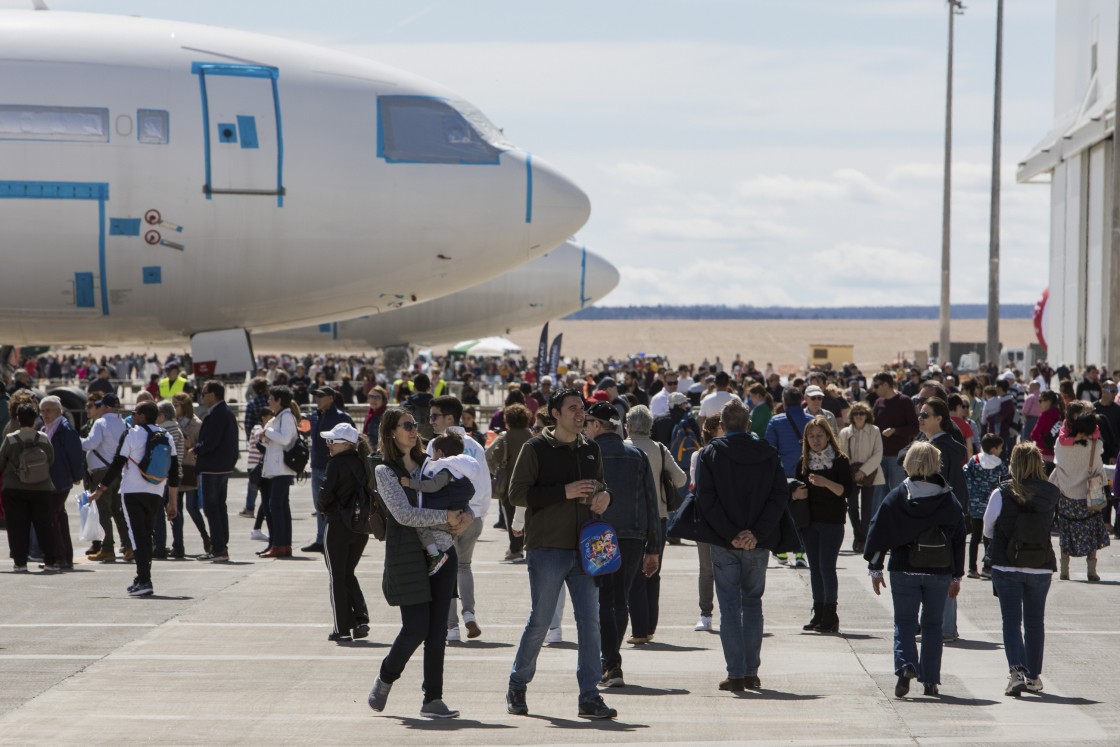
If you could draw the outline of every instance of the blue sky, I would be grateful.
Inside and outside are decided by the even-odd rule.
[[[337,0],[327,3],[195,0],[46,0],[52,9],[145,15],[224,26],[316,43],[370,57],[426,76],[456,91],[484,111],[516,144],[557,165],[591,195],[592,217],[578,237],[620,267],[623,281],[604,304],[696,303],[820,305],[938,303],[947,13],[944,0],[680,0],[569,0],[563,3]],[[1051,126],[1055,0],[1013,0],[1005,9],[1002,199],[1003,302],[1034,302],[1048,281],[1048,186],[1015,184],[1014,167]],[[954,102],[953,301],[986,301],[995,0],[975,0],[957,20]]]

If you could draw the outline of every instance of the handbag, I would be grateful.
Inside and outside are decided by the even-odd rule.
[[[1096,443],[1090,445],[1091,451],[1089,469],[1090,475],[1087,482],[1087,489],[1086,502],[1088,509],[1092,512],[1100,511],[1108,506],[1108,496],[1106,490],[1103,476],[1092,474],[1095,459]]]
[[[661,444],[659,444],[662,460],[662,468],[660,474],[660,480],[665,503],[668,512],[672,512],[678,510],[683,502],[679,491],[673,483],[668,472],[665,468],[665,461],[668,456],[666,448]]]
[[[859,487],[872,487],[876,476],[878,472],[878,468],[869,474],[866,474],[863,480],[856,483]],[[850,464],[854,481],[854,475],[862,466],[863,462],[854,462]]]

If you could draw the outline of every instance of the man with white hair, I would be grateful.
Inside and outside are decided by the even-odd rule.
[[[40,402],[39,409],[44,425],[43,430],[51,442],[54,452],[54,459],[50,467],[50,474],[54,489],[50,496],[51,522],[54,535],[55,557],[60,569],[72,568],[74,553],[66,510],[66,503],[71,487],[80,483],[85,473],[85,461],[80,437],[63,413],[61,401],[57,396],[47,396]]]

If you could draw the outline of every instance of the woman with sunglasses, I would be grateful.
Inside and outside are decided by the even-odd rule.
[[[443,703],[443,673],[448,614],[455,593],[458,564],[453,542],[436,548],[447,554],[448,559],[438,571],[430,576],[424,549],[415,528],[449,525],[453,534],[464,532],[475,519],[469,511],[449,511],[419,508],[416,491],[401,484],[401,478],[419,479],[421,468],[427,456],[421,446],[416,421],[411,413],[401,408],[386,410],[381,420],[378,447],[381,461],[374,470],[379,497],[386,520],[385,561],[382,588],[388,604],[400,607],[402,627],[381,665],[379,674],[368,697],[369,707],[379,712],[384,710],[393,683],[398,680],[415,650],[424,643],[423,716],[433,718],[453,718],[460,714]]]

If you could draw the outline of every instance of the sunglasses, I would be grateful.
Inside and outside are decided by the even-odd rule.
[[[667,381],[665,386],[676,386],[678,383],[678,381]]]
[[[922,419],[922,420],[930,418],[936,416],[932,413],[926,412],[919,412],[917,415],[918,419]]]
[[[418,426],[415,422],[402,422],[397,426],[407,432],[411,432],[416,430]]]
[[[433,413],[429,415],[429,422],[434,422],[443,417],[448,415],[440,413]]]

